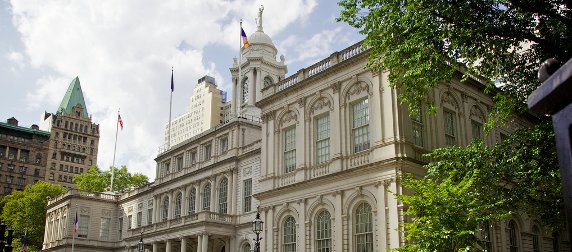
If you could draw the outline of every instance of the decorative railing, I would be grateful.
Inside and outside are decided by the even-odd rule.
[[[426,150],[420,148],[414,147],[413,150],[413,158],[420,161],[424,163],[428,163],[430,162],[430,158],[423,156],[428,153],[430,152]]]
[[[92,192],[82,191],[78,189],[70,189],[70,190],[63,194],[55,198],[56,199],[49,200],[48,204],[51,204],[56,202],[57,201],[69,196],[79,196],[85,198],[87,198],[109,200],[115,201],[119,199],[120,195],[118,194],[111,194],[96,192]]]
[[[296,182],[295,177],[295,172],[291,172],[286,174],[285,174],[280,177],[280,186],[284,186],[292,184]]]
[[[285,89],[289,87],[294,85],[294,84],[298,83],[298,75],[296,74],[294,75],[289,77],[278,83],[278,91],[284,90]]]
[[[186,223],[198,220],[198,215],[197,213],[193,213],[191,214],[190,214],[184,217],[185,221],[185,223]]]
[[[263,97],[267,97],[275,92],[279,92],[295,85],[305,79],[311,77],[320,73],[326,70],[339,63],[361,54],[369,49],[369,47],[363,47],[361,41],[349,47],[344,49],[340,52],[333,53],[331,56],[316,63],[306,68],[300,70],[291,76],[282,80],[275,84],[263,88]],[[273,89],[272,86],[276,86],[276,90]]]
[[[309,67],[308,76],[309,77],[319,73],[327,69],[331,66],[331,62],[330,58],[325,59]]]
[[[329,173],[329,163],[324,163],[326,164],[322,164],[316,165],[310,168],[309,171],[310,178],[320,177]]]
[[[347,168],[354,168],[363,165],[368,164],[369,162],[370,151],[368,150],[366,151],[364,151],[356,153],[351,155],[347,158],[348,164]]]

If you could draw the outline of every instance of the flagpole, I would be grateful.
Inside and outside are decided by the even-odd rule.
[[[116,149],[117,145],[118,131],[119,123],[120,109],[118,109],[118,115],[116,125],[116,131],[114,148],[113,161],[111,169],[111,177],[110,192],[113,192],[114,171],[115,165]]]
[[[27,251],[27,228],[24,228],[24,237],[22,243],[22,251],[25,252]]]
[[[172,69],[171,86],[170,101],[169,118],[169,122],[168,139],[167,148],[170,149],[171,145],[171,123],[172,105],[172,95],[174,90],[173,71],[173,66]]]
[[[238,70],[238,78],[237,89],[235,90],[241,90],[240,94],[235,94],[238,96],[236,97],[232,97],[237,99],[238,101],[234,103],[237,104],[238,108],[236,108],[236,116],[239,117],[240,111],[240,105],[242,105],[242,93],[244,93],[244,90],[242,90],[241,73],[242,53],[241,54],[243,40],[242,35],[242,19],[240,19],[240,23],[239,36],[240,37],[239,42],[239,51]]]

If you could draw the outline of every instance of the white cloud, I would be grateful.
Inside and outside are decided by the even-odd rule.
[[[343,41],[344,43],[349,40],[341,34],[342,28],[338,27],[330,30],[325,30],[315,34],[308,38],[301,37],[294,35],[289,36],[284,40],[279,43],[277,47],[285,54],[287,63],[308,62],[314,63],[326,58],[333,52],[335,52],[334,45],[344,44],[340,42]]]
[[[93,121],[100,124],[101,133],[98,157],[98,165],[105,170],[112,164],[117,112],[120,107],[125,127],[119,134],[116,159],[116,166],[127,165],[130,172],[141,172],[155,178],[155,159],[158,146],[162,144],[164,123],[168,120],[170,73],[171,65],[175,70],[175,92],[173,96],[173,117],[187,110],[189,97],[196,80],[206,74],[214,75],[223,87],[228,85],[219,81],[228,76],[228,66],[217,66],[202,53],[206,46],[214,44],[224,45],[233,50],[238,46],[238,19],[244,18],[244,27],[253,32],[260,2],[252,1],[151,1],[129,0],[124,1],[104,0],[99,1],[37,0],[11,0],[13,22],[20,35],[25,48],[25,55],[13,53],[11,60],[19,62],[27,59],[32,66],[39,69],[48,69],[49,73],[37,80],[35,90],[30,92],[25,99],[31,108],[57,108],[69,83],[75,76],[79,76],[89,112],[93,117]],[[271,35],[285,29],[289,24],[306,18],[316,6],[316,0],[296,0],[292,1],[261,1],[265,5],[264,18],[265,32]],[[185,40],[189,47],[184,50],[176,49]],[[228,55],[229,66],[233,55]]]

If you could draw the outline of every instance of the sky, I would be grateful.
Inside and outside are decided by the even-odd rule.
[[[186,112],[189,106],[189,98],[198,79],[206,75],[214,76],[219,88],[230,93],[230,69],[234,57],[238,57],[239,37],[239,20],[243,19],[243,27],[248,36],[256,31],[255,21],[260,5],[264,6],[263,20],[264,32],[270,36],[278,50],[277,58],[283,53],[289,71],[288,76],[325,58],[363,39],[358,30],[335,20],[341,10],[334,0],[255,1],[181,0],[148,1],[138,0],[49,0],[0,0],[0,120],[5,122],[10,117],[18,118],[20,126],[28,127],[39,123],[42,113],[56,111],[72,79],[78,76],[83,90],[87,109],[94,122],[100,125],[100,138],[97,163],[100,169],[107,170],[112,164],[118,109],[125,127],[118,134],[115,166],[125,165],[130,172],[144,173],[154,182],[156,164],[154,160],[164,139],[164,129],[169,117],[169,106],[171,67],[174,71],[175,90],[173,94],[172,119]]]

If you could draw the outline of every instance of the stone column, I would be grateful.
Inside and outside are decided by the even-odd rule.
[[[244,78],[240,78],[240,79],[237,79],[237,90],[236,101],[237,107],[236,112],[237,116],[240,112],[242,105],[242,93],[243,95],[242,87],[242,83],[244,80]],[[239,75],[242,75],[242,73],[239,73]],[[240,82],[238,81],[240,80]]]
[[[172,244],[171,240],[166,240],[166,247],[165,251],[167,252],[171,252],[171,248]]]
[[[187,239],[185,237],[181,237],[181,250],[179,251],[184,252],[186,252],[187,243]]]
[[[335,200],[334,203],[335,210],[333,214],[334,219],[333,224],[332,230],[333,232],[332,236],[334,243],[334,247],[333,251],[337,251],[339,252],[343,251],[343,233],[342,224],[343,226],[342,220],[343,212],[342,208],[343,204],[342,191],[338,191],[334,193]]]
[[[197,237],[197,251],[195,252],[200,252],[204,251],[202,249],[202,236],[203,236],[202,234],[198,234]]]
[[[231,235],[229,239],[229,248],[231,252],[233,252],[237,251],[236,244],[236,240],[235,236]]]
[[[230,252],[230,239],[231,238],[227,237],[224,239],[225,245],[225,252]]]
[[[237,94],[237,85],[238,81],[237,78],[233,78],[232,81],[232,87],[231,104],[231,113],[232,115],[236,115],[236,114],[237,108],[236,110],[237,102],[237,98],[236,100]]]
[[[248,73],[249,90],[248,91],[249,95],[248,98],[248,102],[247,104],[251,106],[255,106],[254,97],[255,99],[255,87],[257,82],[254,78],[254,69],[250,69],[250,70]]]
[[[210,211],[212,212],[216,212],[216,207],[217,203],[215,201],[216,197],[215,197],[217,190],[216,191],[217,186],[216,182],[216,178],[211,180],[211,189],[210,200],[211,202],[210,207]]]
[[[202,252],[207,252],[208,248],[208,237],[209,239],[208,233],[207,235],[206,233],[202,235]],[[168,250],[167,252],[169,252]]]
[[[158,246],[157,242],[154,242],[152,245],[152,252],[158,252]]]
[[[172,211],[174,208],[174,190],[171,190],[169,193],[169,203],[167,213],[168,218],[167,219],[169,220],[173,219],[173,211]]]
[[[230,191],[230,209],[229,214],[233,215],[236,214],[237,196],[238,192],[237,188],[236,174],[235,176],[237,168],[232,168],[230,172],[231,173],[229,177],[230,177],[229,188],[230,188],[229,193]]]

